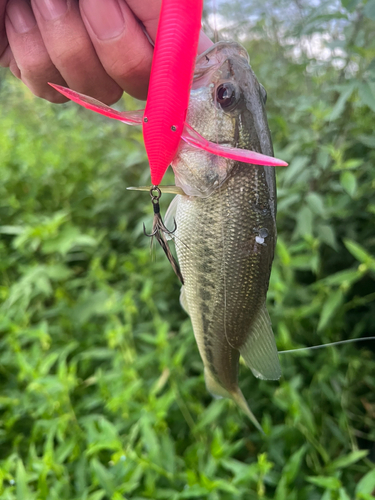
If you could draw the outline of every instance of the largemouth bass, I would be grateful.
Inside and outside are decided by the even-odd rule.
[[[185,194],[176,195],[166,219],[176,219],[175,245],[184,283],[181,292],[181,303],[191,318],[194,333],[204,365],[206,386],[213,395],[232,398],[260,429],[259,423],[250,410],[238,385],[239,359],[240,355],[256,377],[264,379],[278,379],[281,373],[275,341],[265,304],[276,240],[276,193],[274,168],[237,162],[184,146],[172,164],[177,184]],[[187,120],[194,129],[208,140],[229,146],[247,149],[274,156],[265,110],[266,93],[250,67],[247,53],[244,48],[236,43],[219,42],[197,59],[193,88],[190,99]]]

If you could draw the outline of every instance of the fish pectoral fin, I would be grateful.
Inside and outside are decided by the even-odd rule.
[[[159,187],[162,193],[172,194],[176,194],[185,195],[185,193],[180,187],[173,185],[160,185],[157,187]],[[153,186],[138,186],[134,187],[127,187],[127,190],[141,191],[145,191],[149,192],[150,190]]]
[[[240,349],[240,353],[246,364],[257,378],[268,380],[275,380],[279,379],[281,375],[281,371],[276,343],[272,329],[270,318],[265,305],[261,309],[250,330],[245,344]]]
[[[288,164],[281,160],[253,151],[237,148],[226,146],[211,142],[203,137],[190,126],[185,123],[184,129],[181,138],[189,145],[206,151],[213,154],[234,160],[244,162],[250,164],[254,164],[268,166],[287,166]]]
[[[190,316],[186,295],[185,287],[183,286],[181,287],[180,296],[180,304],[184,311]]]
[[[164,219],[164,223],[167,228],[173,228],[175,224],[176,215],[178,204],[178,198],[176,195],[172,200],[166,212]],[[167,233],[166,236],[167,240],[169,240],[173,239],[173,234],[169,235]]]
[[[113,119],[119,120],[128,125],[138,125],[142,124],[144,110],[128,111],[120,112],[115,109],[110,107],[94,98],[77,92],[65,87],[50,83],[48,84],[63,95],[74,102],[75,102],[86,108]]]

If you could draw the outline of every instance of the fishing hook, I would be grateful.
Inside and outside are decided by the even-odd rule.
[[[156,236],[157,232],[160,231],[170,236],[174,234],[177,228],[176,220],[174,218],[174,229],[170,230],[165,226],[160,215],[160,208],[159,201],[162,194],[160,188],[154,185],[150,190],[150,194],[151,200],[153,205],[154,215],[157,220],[157,223],[154,222],[152,230],[150,234],[146,232],[145,224],[143,224],[143,230],[146,237],[152,237]]]
[[[162,218],[160,214],[160,208],[159,201],[162,194],[160,189],[157,185],[153,185],[150,190],[150,194],[154,212],[154,217],[152,231],[149,235],[146,231],[145,225],[143,223],[143,231],[146,236],[151,238],[155,237],[158,242],[162,248],[170,263],[175,273],[179,279],[182,284],[184,284],[184,280],[182,276],[180,268],[176,260],[170,250],[168,244],[165,234],[170,236],[174,234],[177,228],[176,222],[174,219],[174,229],[169,231],[164,224]]]

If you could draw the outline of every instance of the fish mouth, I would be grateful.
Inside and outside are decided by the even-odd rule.
[[[194,81],[199,79],[208,73],[211,74],[212,71],[219,68],[227,60],[232,57],[241,57],[248,65],[250,60],[246,49],[238,43],[233,41],[220,41],[210,47],[204,52],[197,57],[194,76]]]
[[[196,62],[196,66],[202,63],[203,58],[208,64],[212,56],[215,51],[215,55],[220,54],[225,51],[226,53],[225,57],[227,57],[228,53],[235,54],[243,57],[248,63],[250,59],[247,51],[242,45],[237,42],[231,41],[219,41],[207,49],[197,57]]]

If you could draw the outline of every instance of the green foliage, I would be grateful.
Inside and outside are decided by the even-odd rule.
[[[260,435],[230,401],[212,400],[204,387],[201,364],[189,320],[179,306],[179,284],[159,248],[151,254],[143,234],[142,223],[150,227],[151,213],[147,194],[126,191],[127,186],[148,184],[149,173],[140,130],[107,120],[71,105],[53,106],[31,97],[27,90],[5,75],[1,75],[0,167],[0,498],[6,500],[59,500],[182,499],[369,500],[375,492],[374,443],[375,390],[373,345],[369,342],[281,356],[283,376],[280,382],[257,381],[245,368],[241,372],[241,386],[267,435]],[[354,0],[314,4],[281,0],[242,2],[221,11],[240,35],[252,28],[246,43],[255,70],[268,92],[268,110],[277,156],[290,162],[288,169],[278,171],[278,242],[269,293],[269,308],[280,350],[339,340],[375,335],[374,139],[375,77],[374,3]],[[126,106],[140,106],[127,97]],[[244,23],[245,14],[257,14]],[[164,208],[171,197],[163,195]]]

